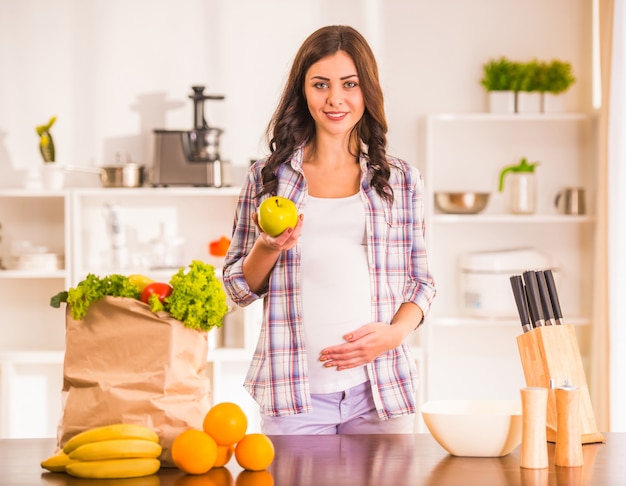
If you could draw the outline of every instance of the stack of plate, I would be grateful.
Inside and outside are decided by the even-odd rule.
[[[64,256],[54,253],[25,253],[19,255],[10,257],[8,264],[9,268],[17,270],[40,271],[52,271],[60,269],[64,267]]]

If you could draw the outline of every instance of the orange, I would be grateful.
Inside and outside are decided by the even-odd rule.
[[[244,470],[239,473],[236,479],[235,486],[274,486],[274,479],[272,475],[269,471],[265,470],[261,471],[252,471]]]
[[[246,434],[243,439],[236,444],[235,449],[235,458],[239,465],[245,469],[251,471],[260,471],[266,469],[272,462],[274,458],[275,452],[273,444],[267,436],[261,433]]]
[[[248,423],[247,418],[243,410],[237,404],[229,402],[222,402],[213,406],[206,415],[203,422],[203,430],[213,438],[218,445],[233,445],[241,440],[244,436],[246,432]]]
[[[173,462],[179,469],[189,474],[203,474],[213,467],[217,458],[217,445],[213,439],[207,434],[202,431],[193,429],[188,429],[179,434],[172,443],[171,452]]]
[[[234,453],[234,445],[218,445],[217,450],[217,458],[213,467],[221,467],[226,465],[230,460]]]

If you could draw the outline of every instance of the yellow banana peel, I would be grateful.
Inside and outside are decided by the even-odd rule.
[[[77,461],[71,459],[67,454],[60,450],[59,452],[49,457],[41,462],[41,467],[48,470],[52,472],[65,472],[67,465]]]
[[[107,479],[119,479],[140,477],[154,475],[160,468],[160,460],[152,458],[135,458],[131,459],[118,459],[99,461],[80,461],[72,463],[66,466],[66,471],[69,475],[80,478]]]
[[[82,432],[73,437],[64,445],[63,450],[68,455],[75,450],[84,445],[96,442],[111,440],[128,439],[140,439],[159,443],[159,439],[157,434],[151,429],[143,425],[131,424],[112,424],[110,425],[93,428]]]
[[[69,458],[73,460],[86,461],[95,461],[112,459],[133,458],[158,458],[162,452],[162,448],[157,442],[141,439],[116,439],[89,443],[82,445],[69,453]]]

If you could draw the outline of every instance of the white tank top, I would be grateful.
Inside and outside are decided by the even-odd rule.
[[[300,239],[303,317],[311,393],[317,394],[341,391],[364,382],[368,380],[365,366],[339,371],[334,367],[326,368],[319,359],[321,350],[329,346],[344,343],[344,335],[371,321],[371,298],[365,236],[365,215],[362,201],[358,193],[352,196],[341,198],[319,198],[308,196],[303,212],[305,216]]]

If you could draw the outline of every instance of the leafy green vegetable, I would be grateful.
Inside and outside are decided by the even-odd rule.
[[[67,303],[68,293],[67,291],[63,291],[61,292],[60,292],[56,295],[52,297],[50,301],[50,305],[55,308],[60,308],[61,303]]]
[[[131,283],[127,276],[116,274],[109,275],[102,278],[90,273],[85,279],[78,284],[75,288],[71,288],[67,291],[61,292],[51,298],[50,306],[59,308],[61,302],[65,302],[70,306],[72,315],[75,320],[79,320],[83,319],[90,305],[106,296],[128,297],[136,299],[140,299],[140,293],[137,287]]]
[[[169,282],[173,289],[171,295],[165,299],[165,309],[169,311],[173,317],[183,322],[186,327],[207,331],[214,327],[221,327],[223,323],[223,317],[229,311],[226,302],[226,295],[221,283],[215,274],[215,270],[213,266],[198,260],[193,260],[186,273],[183,267],[174,275]]]
[[[159,296],[155,294],[152,294],[148,299],[148,304],[149,304],[152,311],[152,312],[157,313],[161,311],[165,310],[165,307],[159,298]]]
[[[163,310],[169,312],[174,318],[183,322],[186,327],[203,331],[207,331],[214,327],[222,327],[223,317],[228,311],[225,292],[220,281],[215,274],[215,267],[198,260],[193,260],[186,272],[184,267],[174,274],[169,282],[173,289],[171,295],[161,303],[155,294],[150,297],[149,304],[152,311],[156,313]],[[106,296],[126,297],[140,299],[141,293],[135,285],[124,275],[114,274],[101,278],[93,274],[89,275],[75,287],[59,293],[51,298],[50,303],[52,307],[59,308],[61,303],[67,303],[75,320],[83,319],[90,305]]]

